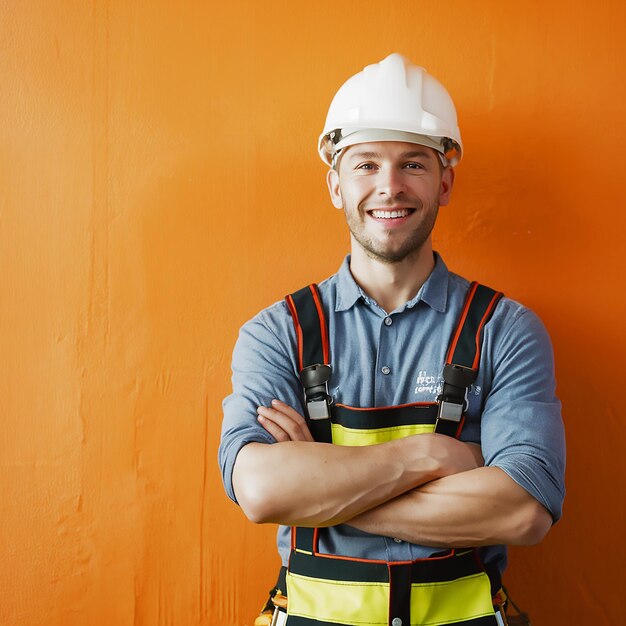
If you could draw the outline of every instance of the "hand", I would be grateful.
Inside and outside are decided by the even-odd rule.
[[[292,408],[286,404],[277,400],[272,400],[271,407],[258,407],[257,411],[259,423],[279,442],[292,441],[300,441],[313,442],[314,440],[306,423],[305,418]]]

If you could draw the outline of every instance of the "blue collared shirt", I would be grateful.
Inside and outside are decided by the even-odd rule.
[[[318,285],[328,322],[332,370],[329,389],[336,403],[357,407],[375,407],[435,401],[442,387],[442,372],[449,340],[464,302],[469,282],[448,270],[438,254],[433,272],[413,299],[388,314],[355,283],[349,268],[349,255],[337,273]],[[478,378],[469,391],[468,414],[461,439],[481,444],[485,465],[499,467],[549,510],[555,520],[560,517],[564,491],[565,447],[559,400],[555,396],[554,364],[550,340],[544,326],[534,313],[513,300],[502,298],[485,328]],[[238,451],[249,442],[276,443],[257,421],[256,408],[278,398],[303,413],[303,395],[298,376],[296,340],[292,319],[283,300],[260,312],[242,327],[233,355],[232,372],[233,393],[223,401],[224,416],[219,461],[227,494],[236,501],[232,483],[232,471]],[[322,530],[319,550],[354,557],[395,561],[423,558],[441,550],[365,533],[345,524]],[[506,564],[506,547],[494,546],[483,550],[483,560],[497,563],[502,571]],[[285,565],[289,554],[289,528],[280,526],[278,533],[278,548]]]

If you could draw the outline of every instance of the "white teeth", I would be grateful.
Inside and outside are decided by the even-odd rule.
[[[406,209],[400,210],[385,211],[381,210],[373,210],[371,213],[373,217],[378,218],[389,219],[408,216],[410,210]]]

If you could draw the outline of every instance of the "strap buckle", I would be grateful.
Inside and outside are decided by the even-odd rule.
[[[445,420],[449,422],[459,423],[468,405],[467,395],[469,387],[474,383],[477,377],[477,371],[463,366],[448,363],[444,366],[443,375],[444,382],[443,386],[442,393],[437,399],[438,405],[437,421],[441,419]]]
[[[326,419],[330,417],[330,410],[331,398],[328,392],[328,381],[331,375],[331,366],[327,364],[315,364],[302,369],[300,373],[300,378],[305,394],[305,403],[309,419],[314,420]]]
[[[440,396],[438,409],[437,420],[442,419],[458,423],[460,422],[465,408],[466,402],[460,403],[453,401],[447,401]]]

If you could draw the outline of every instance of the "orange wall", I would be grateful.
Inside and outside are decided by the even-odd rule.
[[[345,78],[396,49],[424,65],[448,86],[457,104],[466,148],[452,205],[443,211],[434,241],[451,268],[498,287],[537,310],[554,340],[569,445],[566,517],[540,547],[514,550],[507,582],[536,625],[622,624],[626,609],[618,578],[623,573],[625,516],[624,339],[624,186],[626,10],[621,0],[402,2],[235,2],[7,0],[0,7],[0,369],[0,623],[4,626],[249,625],[275,575],[274,527],[253,527],[223,495],[216,459],[223,396],[229,391],[229,357],[238,327],[256,311],[309,281],[322,279],[337,268],[347,248],[346,228],[328,201],[315,145],[332,94]]]

